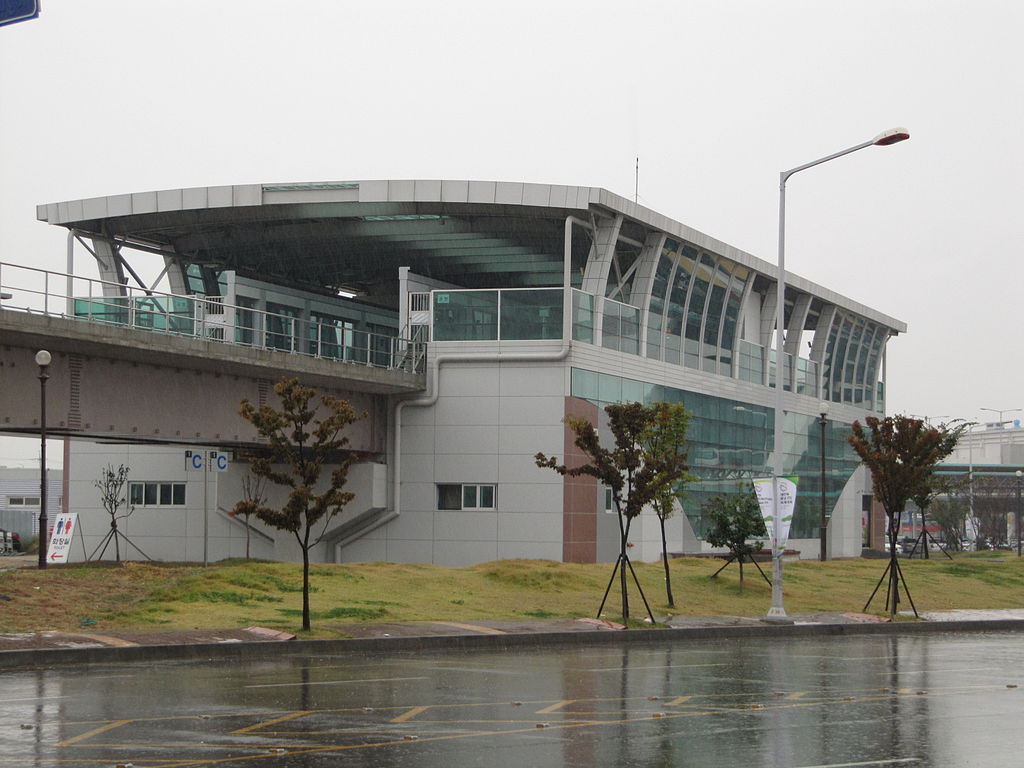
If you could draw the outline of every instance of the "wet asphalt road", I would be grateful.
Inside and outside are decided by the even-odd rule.
[[[131,763],[137,768],[192,766],[486,766],[490,768],[560,766],[743,766],[767,768],[838,766],[1008,766],[1020,764],[1024,700],[1024,659],[1020,634],[989,633],[964,635],[874,636],[696,642],[656,645],[372,657],[296,657],[248,662],[123,664],[0,673],[0,765],[106,767]]]

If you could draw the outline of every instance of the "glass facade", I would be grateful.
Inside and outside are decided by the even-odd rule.
[[[881,396],[882,389],[878,380],[879,368],[888,334],[884,327],[860,317],[837,311],[830,326],[823,369],[824,387],[832,401],[848,403],[879,411],[884,409],[884,401]]]
[[[434,291],[433,296],[433,340],[440,341],[527,340],[561,339],[563,322],[563,289],[510,289],[506,290],[484,290]],[[585,315],[588,310],[578,305],[574,296],[574,316]],[[591,315],[589,339],[579,339],[593,341],[593,319]]]
[[[572,340],[579,341],[592,344],[594,339],[595,318],[594,311],[595,298],[591,295],[578,290],[572,290],[572,297]]]
[[[653,280],[647,314],[647,337],[645,341],[645,353],[647,357],[708,372],[732,376],[742,301],[751,274],[750,270],[729,260],[667,238],[660,254]]]
[[[640,312],[638,308],[605,298],[604,304],[602,332],[602,346],[606,348],[639,355]]]
[[[605,297],[572,289],[572,340],[759,385],[776,386],[775,345],[763,346],[741,338],[745,301],[759,302],[770,287],[752,269],[686,242],[666,237],[647,280],[640,279],[642,248],[620,240],[605,285]],[[431,293],[434,341],[544,340],[562,338],[564,292],[561,288],[436,290]],[[879,411],[884,409],[878,377],[888,329],[863,317],[829,308],[833,312],[822,363],[787,354],[782,372],[784,390]],[[823,306],[819,300],[804,306],[801,333],[819,326]],[[797,310],[795,300],[787,299],[787,317]],[[753,321],[748,307],[746,322]]]
[[[543,290],[509,290],[500,292],[500,338],[505,339],[558,339],[562,338],[563,290]]]
[[[602,406],[618,402],[662,402],[682,403],[693,415],[688,437],[690,471],[699,479],[688,486],[682,502],[684,511],[698,536],[703,534],[701,507],[714,495],[735,491],[738,483],[756,477],[771,476],[774,422],[773,409],[728,399],[581,369],[572,368],[570,394]],[[821,477],[821,429],[818,417],[787,412],[784,434],[783,472],[799,476],[797,502],[791,538],[817,538],[820,521]],[[826,508],[829,515],[843,489],[859,462],[845,440],[849,425],[830,420],[826,426]]]
[[[114,296],[94,299],[74,299],[74,315],[79,318],[86,318],[94,322],[113,325],[123,325],[155,331],[166,331],[177,334],[193,335],[195,327],[195,301],[187,298],[160,296],[143,296],[139,297]]]

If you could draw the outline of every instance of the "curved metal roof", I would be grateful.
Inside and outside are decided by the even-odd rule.
[[[385,180],[375,181],[243,185],[193,188],[127,194],[40,205],[36,218],[77,231],[174,256],[192,263],[214,265],[264,279],[326,290],[347,289],[372,297],[392,291],[398,267],[407,265],[415,273],[465,287],[517,287],[561,285],[564,218],[571,215],[586,223],[596,216],[621,215],[636,226],[636,231],[661,231],[743,264],[774,280],[776,266],[601,188],[485,181]],[[906,331],[906,324],[789,272],[787,282],[793,288],[865,316],[896,331]],[[573,273],[585,262],[590,241],[574,236]]]

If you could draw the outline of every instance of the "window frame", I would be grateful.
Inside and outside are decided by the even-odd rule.
[[[6,500],[6,508],[40,508],[41,500],[39,496],[32,496],[20,495],[18,496],[8,496]]]
[[[438,511],[497,511],[496,498],[497,492],[495,483],[438,483],[436,486],[437,492],[436,498]],[[483,505],[483,497],[488,494],[489,490],[490,505]],[[458,498],[458,506],[452,506],[454,498]],[[468,505],[467,500],[472,500]],[[457,487],[458,493],[454,492]]]
[[[138,508],[160,508],[183,507],[187,506],[187,483],[176,481],[129,481],[128,486],[128,498],[130,506]],[[166,503],[163,499],[169,499]]]

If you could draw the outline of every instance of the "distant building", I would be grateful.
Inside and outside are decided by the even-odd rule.
[[[16,468],[0,467],[0,529],[19,534],[23,543],[38,535],[40,505],[40,473],[38,468]],[[53,519],[61,510],[63,502],[63,471],[50,469],[47,473],[47,517]]]
[[[819,402],[829,401],[826,492],[831,555],[858,556],[862,545],[862,501],[870,485],[844,437],[852,420],[884,412],[885,343],[906,327],[898,320],[790,273],[787,277],[785,359],[777,366],[772,346],[776,312],[776,266],[643,207],[598,188],[468,181],[366,181],[356,182],[247,185],[122,195],[41,206],[38,216],[88,243],[107,285],[105,301],[75,300],[74,315],[115,325],[143,321],[159,332],[205,334],[204,338],[366,364],[401,337],[428,341],[426,390],[418,398],[380,398],[388,429],[381,454],[366,457],[353,476],[355,514],[314,553],[322,561],[380,560],[458,565],[515,557],[587,562],[615,559],[618,529],[602,489],[591,478],[564,479],[533,464],[536,452],[563,457],[574,450],[563,417],[585,415],[608,434],[603,405],[625,401],[683,403],[693,414],[689,458],[696,478],[670,527],[671,551],[703,551],[701,505],[714,494],[733,491],[740,480],[771,474],[774,388],[780,377],[785,391],[785,472],[800,477],[791,544],[805,557],[817,557],[821,498]],[[70,465],[71,496],[88,535],[98,540],[106,528],[91,481],[105,462],[129,464],[136,510],[123,529],[141,549],[156,558],[194,560],[239,555],[246,528],[224,514],[240,496],[241,464],[206,480],[186,470],[183,446],[74,445]],[[160,259],[176,298],[145,296],[145,307],[120,297],[131,276],[127,257]],[[295,557],[291,537],[257,524],[252,553],[262,557]],[[661,551],[656,518],[647,513],[633,526],[634,557],[651,560]]]

